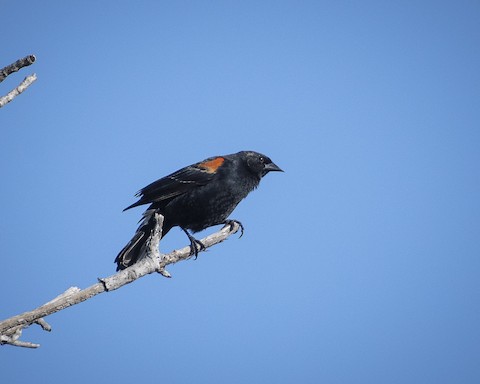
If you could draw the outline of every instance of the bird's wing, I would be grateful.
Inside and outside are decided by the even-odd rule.
[[[212,179],[225,161],[225,157],[213,157],[203,161],[183,168],[171,174],[156,181],[141,189],[136,195],[140,200],[125,209],[126,210],[140,205],[168,200],[176,196],[180,195],[200,186],[205,185]]]

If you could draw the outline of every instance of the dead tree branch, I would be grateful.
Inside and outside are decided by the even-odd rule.
[[[31,311],[23,313],[0,322],[0,344],[8,344],[23,347],[36,348],[41,345],[19,340],[23,330],[34,323],[39,324],[45,331],[50,331],[51,327],[43,318],[59,311],[87,300],[101,293],[115,290],[144,276],[156,272],[166,277],[171,277],[165,269],[166,266],[192,257],[190,246],[162,255],[159,250],[159,244],[162,232],[163,216],[155,214],[156,225],[148,240],[147,255],[137,263],[111,276],[97,279],[99,282],[83,290],[73,286],[63,293],[47,303]],[[206,249],[225,240],[231,235],[237,232],[240,228],[238,222],[232,222],[216,232],[200,240]]]
[[[13,73],[18,71],[22,68],[30,65],[34,63],[36,59],[37,58],[33,55],[29,55],[7,66],[0,70],[0,82],[1,82],[8,76]]]
[[[34,63],[37,58],[33,55],[29,55],[5,67],[0,70],[0,83],[7,77],[11,74],[18,71],[22,68],[30,65]],[[6,95],[0,98],[0,108],[7,104],[24,91],[37,79],[36,74],[31,74],[24,79],[20,84]]]

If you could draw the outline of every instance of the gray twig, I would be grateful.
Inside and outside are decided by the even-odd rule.
[[[45,331],[46,331],[50,332],[52,328],[51,327],[43,318],[41,318],[35,321],[35,323],[41,326],[41,328]]]
[[[20,83],[20,84],[6,95],[2,97],[0,97],[0,108],[4,106],[14,99],[16,97],[23,92],[37,79],[36,74],[32,74],[28,76]]]
[[[33,55],[29,55],[19,60],[9,65],[8,65],[0,70],[0,82],[1,82],[8,76],[13,73],[18,71],[22,68],[30,65],[34,63],[36,59],[37,58]]]

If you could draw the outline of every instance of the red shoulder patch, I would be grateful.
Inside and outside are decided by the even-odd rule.
[[[224,163],[225,159],[222,157],[216,157],[214,159],[197,164],[199,165],[197,166],[203,169],[208,173],[215,173],[220,166]]]

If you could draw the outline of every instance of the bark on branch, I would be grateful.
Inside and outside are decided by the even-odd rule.
[[[137,263],[111,276],[104,278],[99,278],[97,283],[83,290],[73,286],[63,293],[47,303],[31,311],[23,313],[0,322],[0,344],[7,344],[35,349],[41,345],[19,340],[23,329],[35,323],[39,324],[44,330],[50,331],[51,327],[43,318],[54,313],[87,300],[101,293],[115,290],[144,276],[156,272],[166,277],[172,277],[165,269],[166,266],[192,257],[189,246],[171,252],[167,254],[161,254],[159,250],[159,244],[161,237],[161,230],[163,223],[163,216],[155,214],[156,225],[148,240],[147,255]],[[241,228],[237,222],[232,222],[216,232],[200,240],[206,249],[225,240],[231,235],[237,232]]]
[[[1,69],[0,70],[0,83],[7,77],[11,74],[18,71],[22,68],[30,65],[34,63],[37,58],[33,55],[29,55]],[[0,98],[0,108],[2,107],[11,101],[25,90],[37,79],[36,74],[33,73],[25,78],[20,84],[6,95]]]

